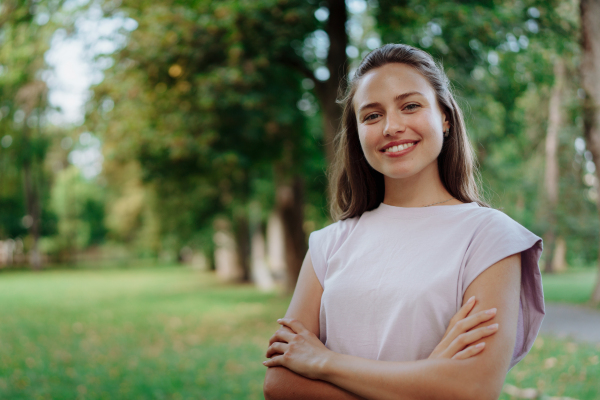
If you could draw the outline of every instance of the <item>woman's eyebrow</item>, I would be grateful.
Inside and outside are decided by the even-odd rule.
[[[414,95],[419,95],[424,96],[421,92],[415,91],[411,91],[413,92],[408,92],[398,95],[394,98],[394,102],[400,101],[403,100],[408,97]],[[358,113],[359,114],[365,109],[377,106],[381,106],[381,104],[377,102],[374,102],[367,104],[360,107]]]

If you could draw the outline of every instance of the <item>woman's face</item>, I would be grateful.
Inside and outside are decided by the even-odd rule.
[[[397,179],[406,178],[433,168],[437,169],[437,158],[441,151],[443,142],[443,133],[449,126],[445,116],[441,111],[436,100],[435,92],[426,79],[415,69],[407,65],[398,63],[391,63],[370,71],[360,79],[353,101],[361,147],[369,164],[377,171],[390,178]]]

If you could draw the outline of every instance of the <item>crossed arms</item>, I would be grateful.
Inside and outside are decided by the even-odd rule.
[[[268,368],[264,385],[265,398],[269,400],[316,399],[448,399],[486,400],[498,398],[510,363],[515,341],[518,315],[521,269],[520,254],[515,254],[498,262],[484,271],[473,281],[464,294],[463,303],[472,296],[478,298],[473,313],[494,307],[498,310],[493,319],[482,324],[499,323],[498,331],[494,335],[485,338],[485,350],[479,354],[465,360],[443,359],[431,359],[408,362],[388,362],[372,360],[330,352],[316,371],[303,371],[305,375],[312,375],[313,380],[292,371],[295,367],[290,356],[289,369],[281,366]],[[300,323],[304,329],[318,337],[320,300],[323,290],[314,272],[308,253],[303,264],[296,289],[286,316]]]

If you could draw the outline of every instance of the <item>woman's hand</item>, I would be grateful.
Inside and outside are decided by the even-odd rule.
[[[323,366],[327,361],[332,352],[317,338],[315,334],[306,329],[300,321],[288,318],[284,318],[277,321],[283,326],[272,336],[266,357],[271,359],[262,363],[268,367],[282,366],[287,368],[296,373],[311,379],[318,379]]]
[[[470,316],[469,315],[475,304],[475,297],[471,297],[459,311],[453,317],[441,341],[428,358],[441,358],[466,359],[474,356],[480,353],[485,348],[485,342],[469,346],[480,339],[491,335],[497,332],[498,328],[498,324],[494,324],[476,329],[470,330],[480,324],[493,318],[496,314],[496,309],[494,308],[476,313]]]

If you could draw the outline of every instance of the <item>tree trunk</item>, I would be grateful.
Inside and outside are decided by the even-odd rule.
[[[329,165],[333,161],[334,155],[334,139],[340,125],[342,113],[342,109],[336,102],[338,93],[344,91],[346,87],[345,83],[349,66],[346,54],[348,39],[346,31],[347,13],[345,0],[328,0],[326,4],[329,11],[329,15],[326,28],[330,43],[327,58],[327,67],[331,76],[325,81],[315,81],[315,92],[321,107],[325,153]],[[286,279],[286,287],[288,292],[292,292],[295,287],[304,256],[307,250],[306,240],[303,228],[303,195],[304,185],[300,176],[295,174],[290,178],[290,174],[282,173],[294,165],[284,160],[279,172],[280,177],[276,197],[276,208],[283,225],[287,270]],[[291,62],[292,66],[308,77],[314,79],[313,71],[303,62]]]
[[[582,35],[582,60],[580,68],[582,87],[585,93],[583,112],[584,122],[584,130],[587,146],[591,152],[597,171],[600,171],[600,0],[581,0],[580,8]],[[598,265],[599,271],[595,288],[590,299],[591,303],[595,305],[600,304],[600,259]],[[598,206],[600,211],[600,184],[599,187]]]
[[[263,227],[262,223],[255,223],[252,230],[251,249],[251,270],[252,280],[260,291],[270,291],[274,289],[275,283],[271,274],[266,261],[266,249],[265,238],[263,232]]]
[[[284,231],[280,213],[276,210],[273,210],[270,216],[267,225],[267,254],[269,268],[273,277],[278,284],[286,282],[286,268]]]
[[[231,224],[226,219],[217,219],[214,224],[215,226],[215,232],[213,238],[215,245],[214,255],[216,274],[219,279],[224,282],[237,282],[243,279],[244,272],[240,264],[238,257],[237,244],[234,236],[231,230]]]
[[[323,132],[323,136],[328,164],[332,162],[334,155],[334,150],[333,141],[339,127],[342,114],[342,109],[336,102],[338,91],[344,91],[348,67],[348,62],[346,52],[348,41],[346,30],[347,14],[346,5],[344,0],[328,0],[328,7],[330,12],[327,24],[327,31],[330,43],[327,60],[327,67],[330,73],[329,79],[323,82],[317,81],[315,91],[320,103],[322,115]]]
[[[566,257],[566,252],[567,250],[566,245],[566,241],[560,236],[556,238],[555,247],[553,254],[553,272],[564,272],[567,270]]]
[[[546,159],[545,172],[545,185],[547,200],[547,217],[549,225],[549,229],[546,235],[544,246],[546,251],[544,272],[549,273],[554,272],[553,265],[553,258],[557,232],[556,225],[557,221],[556,214],[558,199],[559,172],[557,155],[558,141],[558,135],[563,122],[561,101],[563,93],[565,70],[564,61],[560,58],[556,58],[554,65],[554,83],[550,100],[548,125],[545,150]]]
[[[237,215],[235,222],[235,227],[236,249],[240,267],[242,270],[242,281],[249,281],[251,273],[250,268],[251,247],[250,244],[250,233],[248,217],[245,215]]]
[[[25,216],[24,221],[25,222],[33,241],[32,247],[29,252],[29,261],[32,269],[37,270],[41,269],[41,256],[39,252],[38,245],[40,234],[40,205],[38,189],[33,174],[33,168],[31,163],[26,163],[23,168],[24,189],[27,215]]]
[[[41,220],[40,182],[43,157],[36,156],[30,153],[27,158],[23,163],[24,191],[27,215],[24,220],[31,236],[33,240],[33,244],[30,253],[30,264],[35,271],[41,269],[41,257],[38,247],[38,243],[41,232],[40,226]],[[45,83],[41,81],[33,81],[20,88],[16,94],[15,101],[25,112],[22,134],[25,151],[32,151],[32,142],[31,133],[27,121],[33,112],[38,108],[38,135],[41,135],[41,109],[47,94],[47,87]],[[38,175],[36,181],[36,171]]]
[[[303,213],[303,200],[304,184],[301,176],[295,176],[290,184],[282,184],[278,186],[276,196],[276,206],[281,218],[284,232],[285,253],[287,269],[286,280],[286,292],[291,293],[294,291],[304,257],[307,251],[306,239],[303,227],[304,218]]]

